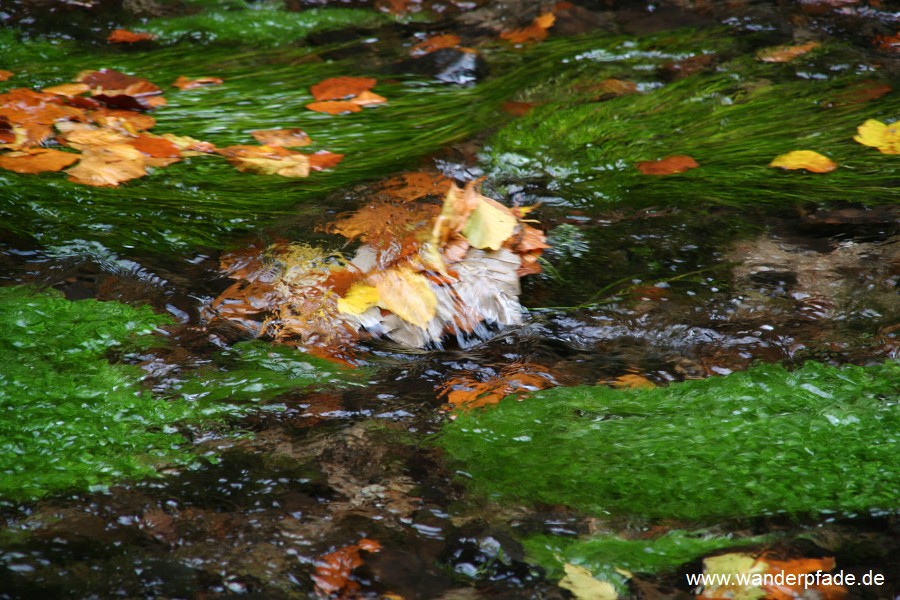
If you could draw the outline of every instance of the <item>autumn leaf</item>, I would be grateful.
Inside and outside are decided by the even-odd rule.
[[[203,87],[219,85],[223,84],[223,79],[209,76],[196,78],[192,79],[184,76],[180,76],[172,83],[172,87],[176,87],[183,91]]]
[[[461,40],[459,36],[455,34],[441,34],[432,36],[418,43],[411,47],[409,52],[411,56],[418,57],[441,49],[454,48],[461,44]]]
[[[892,90],[891,86],[884,83],[872,80],[863,80],[849,86],[824,104],[828,108],[857,104],[877,99],[891,92]]]
[[[366,90],[354,97],[349,99],[349,102],[362,106],[372,106],[388,102],[387,98],[373,92]]]
[[[537,103],[530,102],[506,101],[501,105],[501,109],[511,115],[519,117],[529,113],[537,104]]]
[[[151,129],[155,126],[156,122],[155,118],[147,114],[128,110],[109,108],[104,107],[93,111],[89,115],[92,120],[99,125],[112,128],[123,128],[132,132],[138,132]]]
[[[71,165],[82,157],[78,154],[43,148],[28,149],[21,151],[8,153],[0,155],[0,168],[24,174],[32,174],[51,171],[59,171]]]
[[[165,104],[165,99],[161,96],[162,91],[159,87],[145,79],[129,75],[110,69],[102,69],[94,71],[85,71],[76,76],[76,81],[88,85],[95,99],[109,106],[120,108],[138,110],[149,110]]]
[[[5,81],[9,79],[15,75],[12,71],[4,70],[0,69],[0,82]]]
[[[805,595],[806,590],[814,590],[817,597],[823,600],[840,600],[846,596],[848,590],[840,585],[834,585],[827,578],[827,574],[835,568],[835,560],[829,557],[813,559],[803,558],[779,560],[766,556],[757,557],[743,553],[729,553],[703,559],[704,573],[712,575],[718,574],[727,577],[728,581],[704,587],[698,598],[706,600],[744,599],[751,600],[764,598],[774,600],[793,600]],[[809,586],[803,576],[809,573],[824,573]]]
[[[810,172],[817,173],[825,173],[830,172],[836,169],[838,165],[833,161],[827,157],[817,152],[805,150],[793,151],[778,156],[768,165],[771,167],[779,167],[788,170],[794,170],[803,169]]]
[[[178,147],[171,141],[163,137],[142,133],[127,142],[132,146],[148,157],[147,165],[157,167],[166,166],[180,160],[182,155]]]
[[[374,553],[380,551],[381,545],[376,541],[363,538],[356,544],[349,545],[319,557],[315,561],[315,572],[312,577],[317,595],[321,597],[330,598],[339,595],[343,598],[353,597],[360,585],[351,579],[353,570],[363,565],[363,561],[360,555],[361,551]]]
[[[409,202],[429,196],[436,196],[443,197],[449,189],[452,183],[450,179],[439,173],[427,172],[408,172],[398,174],[380,182],[375,185],[375,194],[382,196],[394,202]]]
[[[874,45],[877,49],[888,52],[897,52],[900,48],[900,33],[894,35],[888,36],[881,35],[875,36]]]
[[[124,29],[115,29],[107,36],[107,41],[111,43],[131,43],[154,40],[156,36],[154,34],[141,32],[139,33],[134,32]]]
[[[618,594],[614,586],[608,582],[595,579],[589,570],[581,566],[565,563],[564,568],[565,576],[559,583],[560,587],[569,591],[575,600],[616,600]]]
[[[463,373],[452,376],[439,389],[439,397],[444,397],[449,404],[456,408],[470,409],[498,403],[504,398],[511,395],[521,396],[529,392],[548,388],[556,385],[555,378],[543,366],[527,363],[513,363],[501,369],[499,373],[486,377],[482,374]]]
[[[587,88],[593,94],[595,100],[606,100],[625,95],[638,93],[638,88],[636,84],[630,81],[612,78],[608,78]]]
[[[361,112],[362,108],[360,105],[350,101],[320,101],[307,104],[305,107],[310,110],[333,115],[357,112]]]
[[[81,95],[89,91],[90,87],[86,84],[80,83],[68,83],[44,88],[40,91],[44,93],[54,94],[68,97]]]
[[[869,119],[858,127],[858,134],[853,139],[859,143],[864,145],[878,148],[883,154],[900,154],[900,121],[889,125],[873,119]]]
[[[174,144],[181,152],[183,156],[203,154],[215,153],[217,149],[214,144],[187,136],[178,136],[170,133],[166,133],[161,136]]]
[[[648,389],[656,387],[654,383],[645,377],[638,374],[629,373],[604,382],[616,388],[633,389]]]
[[[313,98],[317,101],[334,100],[339,100],[356,96],[365,91],[369,90],[376,85],[377,80],[373,78],[345,77],[336,77],[326,79],[310,87]]]
[[[778,63],[788,62],[798,57],[803,55],[820,46],[818,42],[811,41],[806,43],[797,45],[787,45],[768,48],[762,50],[757,53],[757,58],[763,62]]]
[[[250,132],[253,137],[261,144],[269,146],[296,147],[307,146],[311,144],[311,139],[305,132],[299,129],[289,129],[255,130]]]
[[[636,166],[643,174],[650,175],[665,175],[681,173],[700,166],[692,157],[685,155],[672,155],[656,161],[646,161],[638,162]]]
[[[124,182],[146,175],[145,162],[143,154],[135,148],[127,144],[112,144],[104,146],[89,146],[85,148],[81,159],[77,165],[67,170],[70,181],[87,185],[103,187],[115,187]]]
[[[310,171],[309,160],[307,156],[301,153],[292,151],[285,148],[261,145],[263,146],[233,146],[217,149],[217,153],[226,157],[231,164],[240,171],[269,175],[275,174],[286,177],[307,177]]]
[[[311,170],[319,171],[333,168],[343,160],[344,156],[343,154],[328,152],[330,151],[321,150],[313,154],[307,156]]]
[[[372,307],[377,306],[389,311],[414,326],[425,327],[436,314],[437,299],[427,278],[407,268],[401,268],[372,274],[363,281],[351,287],[346,296],[337,302],[339,311],[347,314],[358,315]]]
[[[326,231],[340,235],[349,239],[358,239],[371,245],[376,248],[385,248],[400,244],[408,237],[415,237],[415,233],[427,228],[440,208],[433,204],[417,203],[399,204],[384,200],[370,203],[351,213],[340,215],[336,221],[326,228]]]
[[[524,28],[501,32],[500,37],[505,40],[513,44],[523,44],[537,42],[546,39],[548,32],[547,30],[555,23],[556,17],[552,12],[548,12],[542,14],[534,19],[530,25]]]
[[[508,208],[493,200],[482,196],[474,209],[469,216],[461,233],[474,248],[498,250],[506,240],[510,238],[515,230],[518,221]]]

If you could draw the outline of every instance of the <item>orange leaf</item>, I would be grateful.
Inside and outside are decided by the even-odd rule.
[[[555,22],[556,17],[553,13],[549,12],[536,17],[528,27],[502,32],[500,35],[501,38],[513,44],[522,44],[545,40],[548,34],[548,30]]]
[[[217,153],[226,157],[233,166],[243,172],[271,175],[275,174],[287,177],[305,177],[309,175],[310,166],[308,157],[304,154],[275,146],[255,146],[239,145],[216,149]]]
[[[147,156],[155,158],[180,158],[181,154],[177,146],[171,141],[161,137],[147,134],[140,134],[128,143]]]
[[[349,239],[359,239],[378,248],[384,248],[396,245],[423,228],[428,226],[439,210],[438,205],[422,203],[409,203],[399,204],[383,201],[375,201],[354,212],[340,216],[334,223],[326,228],[328,232],[340,235]]]
[[[764,49],[757,53],[758,59],[764,62],[781,63],[790,61],[809,52],[821,45],[817,42],[811,41],[800,45],[784,46],[780,46]]]
[[[5,81],[9,79],[14,76],[14,73],[10,71],[0,69],[0,82]]]
[[[396,175],[380,182],[375,186],[377,194],[385,196],[391,201],[400,202],[408,202],[428,196],[438,196],[443,197],[449,189],[452,181],[439,173],[417,172],[408,172]]]
[[[31,174],[43,172],[59,171],[69,166],[82,157],[78,154],[43,148],[37,148],[0,155],[0,168],[26,174]]]
[[[343,160],[344,156],[345,155],[322,150],[310,155],[306,155],[309,163],[310,169],[317,171],[319,171],[333,168]]]
[[[833,100],[824,104],[828,107],[833,107],[857,104],[880,98],[892,91],[892,87],[884,83],[872,80],[863,80],[852,85],[833,97]]]
[[[85,71],[79,74],[76,80],[89,86],[94,93],[98,94],[140,96],[162,94],[162,89],[143,78],[132,76],[110,69],[104,69],[94,71]]]
[[[768,165],[771,167],[779,167],[788,170],[794,170],[803,169],[810,172],[817,173],[827,173],[835,170],[839,166],[835,162],[823,155],[813,151],[800,150],[798,151],[792,151],[778,156]]]
[[[307,104],[306,108],[313,111],[335,115],[351,112],[359,112],[362,110],[361,106],[355,103],[347,101],[320,101]]]
[[[638,162],[636,166],[643,174],[650,175],[665,175],[681,173],[700,166],[692,157],[685,155],[672,155],[656,161],[646,161]]]
[[[349,99],[349,102],[362,106],[368,106],[380,104],[387,102],[387,98],[373,92],[367,90],[354,97]]]
[[[363,564],[359,551],[378,552],[381,548],[380,544],[373,540],[363,538],[356,544],[346,546],[319,557],[315,562],[316,571],[312,576],[317,594],[328,597],[338,593],[342,597],[351,597],[359,587],[357,583],[351,580],[352,571]]]
[[[123,182],[146,175],[144,156],[138,150],[127,144],[114,144],[107,146],[86,148],[78,165],[67,170],[70,176],[69,180],[76,183],[102,187],[115,187]]]
[[[327,79],[311,87],[311,92],[315,100],[319,101],[328,100],[338,100],[355,96],[374,87],[377,79],[371,78],[345,77],[336,77]]]
[[[294,129],[255,130],[250,132],[253,137],[261,144],[271,146],[296,147],[307,146],[312,143],[308,135],[300,129],[293,128]]]
[[[183,91],[196,88],[216,85],[220,85],[224,82],[221,78],[215,77],[202,77],[193,79],[183,76],[179,76],[171,85]]]
[[[875,37],[874,42],[875,47],[878,49],[889,52],[896,52],[900,51],[900,33],[890,36],[885,36],[879,35]]]
[[[470,409],[497,403],[507,396],[515,394],[520,396],[528,392],[547,388],[556,385],[554,377],[542,366],[529,363],[519,363],[506,366],[500,372],[481,381],[470,374],[460,374],[450,378],[439,390],[439,396],[445,397],[450,404],[457,408]]]
[[[609,381],[610,385],[617,388],[640,389],[647,389],[656,387],[654,383],[645,377],[637,374],[626,374]]]
[[[114,29],[107,38],[107,41],[111,43],[132,43],[152,40],[156,37],[154,34],[141,32],[137,33],[124,29]]]
[[[410,48],[410,54],[415,57],[419,57],[437,50],[456,47],[460,45],[461,41],[460,36],[453,34],[443,34],[430,37],[416,44]]]
[[[612,78],[609,78],[589,87],[589,91],[596,94],[596,100],[605,100],[620,96],[637,93],[638,89],[636,84],[630,81]]]
[[[44,93],[54,94],[68,97],[81,95],[91,89],[88,85],[81,83],[69,83],[48,87],[41,90]]]
[[[143,113],[127,110],[107,108],[101,108],[90,112],[90,118],[100,125],[107,127],[117,127],[121,125],[125,125],[135,131],[141,131],[150,129],[154,127],[156,123],[155,117]]]
[[[532,110],[538,104],[530,102],[505,101],[501,106],[502,110],[514,116],[518,117],[523,116]]]

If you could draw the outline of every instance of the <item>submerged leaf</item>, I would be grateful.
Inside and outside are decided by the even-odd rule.
[[[0,155],[0,168],[26,174],[55,171],[59,171],[77,161],[82,157],[78,154],[45,148],[35,148],[22,151],[9,153]]]
[[[864,145],[878,148],[883,154],[900,154],[900,122],[896,122],[890,125],[881,122],[870,118],[858,127],[858,134],[853,139],[859,143]]]
[[[410,55],[417,57],[442,49],[459,47],[461,41],[460,37],[455,34],[442,34],[432,36],[416,44],[410,48]]]
[[[362,110],[361,106],[351,101],[341,101],[322,101],[310,103],[304,106],[309,110],[333,115],[357,112]]]
[[[85,148],[81,161],[74,167],[67,170],[70,181],[87,185],[106,187],[115,187],[126,181],[146,175],[145,159],[142,153],[135,148],[127,144],[113,144],[106,146],[90,146]]]
[[[192,79],[184,76],[179,76],[171,85],[183,91],[186,90],[210,86],[220,85],[223,83],[223,79],[216,77],[207,76]]]
[[[111,43],[133,43],[154,40],[156,36],[152,33],[140,32],[134,32],[124,29],[115,29],[107,36],[107,41]]]
[[[294,128],[290,129],[254,130],[249,133],[261,144],[269,146],[296,147],[307,146],[311,144],[310,138],[302,129]]]
[[[646,161],[638,162],[636,166],[643,174],[650,175],[665,175],[682,173],[700,166],[692,157],[685,155],[672,155],[656,161]]]
[[[12,71],[4,70],[0,69],[0,82],[5,81],[9,79],[15,75]]]
[[[618,595],[614,586],[606,581],[600,581],[594,578],[590,571],[580,566],[568,563],[564,564],[565,577],[559,582],[559,586],[571,592],[575,600],[616,600]]]
[[[231,164],[240,171],[269,175],[277,174],[286,177],[308,177],[310,170],[309,160],[306,155],[276,146],[254,146],[240,145],[217,149],[216,152],[226,157]]]
[[[317,84],[313,85],[310,89],[313,97],[316,101],[335,100],[339,100],[356,96],[364,92],[369,90],[376,85],[377,80],[373,78],[347,77],[335,77],[326,79]]]
[[[834,161],[823,155],[813,151],[803,150],[793,151],[778,156],[768,165],[771,167],[779,167],[788,170],[794,170],[803,169],[815,173],[827,173],[835,170],[838,165]]]
[[[546,39],[548,32],[547,30],[555,24],[556,16],[551,12],[547,12],[542,14],[534,19],[530,25],[524,28],[501,32],[500,37],[505,40],[513,44],[522,44],[536,42]]]
[[[818,42],[811,41],[803,44],[773,47],[764,49],[757,53],[757,57],[764,62],[779,63],[788,62],[798,57],[803,55],[820,46]]]

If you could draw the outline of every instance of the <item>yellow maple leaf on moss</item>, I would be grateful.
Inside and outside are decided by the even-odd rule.
[[[858,127],[858,134],[853,139],[859,143],[864,145],[878,148],[883,154],[900,154],[900,122],[896,122],[892,124],[888,125],[874,119],[869,119]]]

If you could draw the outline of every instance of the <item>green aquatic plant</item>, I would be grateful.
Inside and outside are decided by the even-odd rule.
[[[811,362],[791,373],[779,365],[759,365],[745,372],[647,390],[616,390],[601,386],[552,389],[536,393],[521,403],[509,398],[490,410],[461,413],[437,438],[459,470],[470,477],[470,486],[492,497],[521,502],[567,505],[595,516],[614,514],[703,520],[773,514],[862,513],[900,509],[895,491],[900,485],[900,458],[894,448],[900,423],[900,362],[890,361],[879,366],[838,368]]]
[[[68,490],[102,488],[117,481],[157,475],[159,466],[191,465],[200,459],[182,434],[183,428],[218,425],[255,407],[255,403],[291,389],[328,385],[354,377],[333,365],[287,348],[268,349],[261,343],[240,344],[222,354],[231,369],[228,373],[206,370],[185,374],[179,389],[163,397],[153,395],[142,385],[143,373],[137,366],[109,362],[109,353],[128,354],[162,341],[151,333],[171,320],[146,308],[93,300],[69,301],[56,291],[39,291],[29,287],[0,287],[0,360],[5,365],[0,374],[0,500],[27,500]]]

